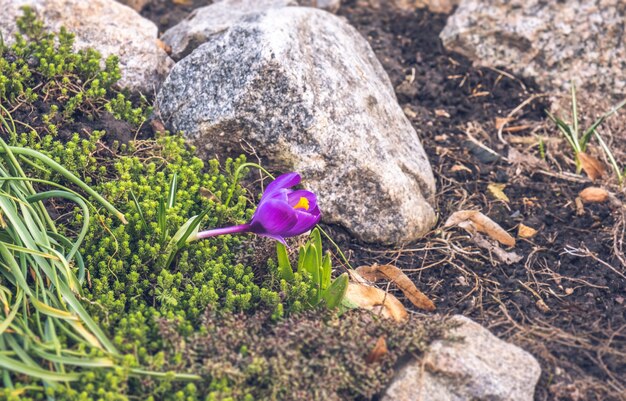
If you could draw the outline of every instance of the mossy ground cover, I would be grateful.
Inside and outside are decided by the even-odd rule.
[[[338,318],[335,313],[316,309],[302,314],[311,289],[307,276],[299,276],[291,284],[281,280],[275,262],[258,257],[259,246],[273,249],[273,243],[244,236],[223,236],[193,243],[181,251],[170,264],[166,247],[174,233],[191,217],[206,212],[202,227],[220,227],[247,221],[253,213],[254,198],[233,180],[245,158],[219,163],[215,160],[199,160],[180,135],[151,131],[146,121],[151,112],[148,100],[130,96],[114,87],[121,74],[114,57],[104,60],[93,50],[74,52],[71,32],[47,33],[29,10],[19,22],[22,33],[11,46],[0,46],[0,100],[2,117],[15,120],[15,131],[1,128],[0,135],[12,144],[41,151],[81,178],[124,213],[128,223],[124,224],[103,210],[95,210],[81,252],[88,271],[81,301],[122,354],[115,369],[83,369],[79,382],[43,387],[37,380],[3,371],[5,388],[0,389],[1,399],[112,400],[141,399],[168,400],[192,400],[315,399],[370,398],[384,387],[400,357],[407,352],[420,353],[431,339],[441,335],[441,324],[423,325],[415,320],[404,326],[378,319],[361,312],[349,312]],[[80,210],[63,201],[47,202],[47,208],[68,235],[75,234],[83,216]],[[390,352],[381,362],[366,364],[367,352],[381,336],[386,338]],[[28,173],[39,178],[66,183],[62,177],[37,163],[28,164]],[[181,382],[174,372],[199,374],[201,380]],[[165,373],[159,377],[132,373],[131,368]],[[70,335],[59,338],[68,347],[74,346]],[[98,130],[114,126],[119,132]]]

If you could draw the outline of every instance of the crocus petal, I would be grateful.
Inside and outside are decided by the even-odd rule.
[[[300,198],[306,198],[308,205],[308,210],[313,210],[317,205],[317,200],[315,194],[309,191],[305,190],[296,190],[288,193],[288,202],[290,206],[294,207],[300,203]]]
[[[257,234],[257,235],[273,239],[282,243],[283,245],[288,246],[285,240],[282,236],[277,235],[265,234]]]
[[[295,172],[289,172],[291,173],[286,173],[279,176],[267,186],[263,195],[261,201],[266,198],[272,198],[275,192],[280,191],[278,190],[289,188],[299,184],[301,180],[301,178],[299,174]]]
[[[321,213],[318,207],[317,206],[312,210],[308,211],[304,211],[296,210],[297,222],[293,227],[281,234],[286,237],[294,236],[299,235],[306,232],[310,230],[320,221],[321,217]]]
[[[288,203],[274,199],[269,199],[260,203],[250,223],[250,230],[257,234],[285,236],[283,233],[292,228],[298,222],[298,218],[295,211]]]

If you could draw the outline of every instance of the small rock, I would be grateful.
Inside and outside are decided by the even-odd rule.
[[[176,60],[182,59],[203,43],[207,42],[211,37],[225,31],[241,18],[259,13],[269,9],[298,5],[297,0],[222,0],[208,6],[195,9],[189,16],[179,23],[166,31],[161,38],[164,42],[171,46],[172,50],[171,56]]]
[[[439,340],[433,343],[421,361],[413,361],[401,368],[381,399],[388,401],[533,401],[534,391],[541,372],[539,364],[533,356],[518,347],[500,340],[483,327],[466,317],[458,315],[453,319],[461,325],[451,331],[452,342]]]
[[[342,225],[363,241],[400,244],[417,239],[431,228],[436,219],[433,207],[435,187],[432,171],[417,134],[399,106],[389,79],[367,42],[355,29],[340,18],[321,10],[303,7],[286,7],[270,10],[241,19],[225,32],[215,35],[175,66],[157,96],[156,111],[173,132],[182,130],[201,153],[208,156],[234,154],[251,148],[266,161],[266,166],[277,171],[297,170],[301,173],[307,188],[318,193],[324,221]]]
[[[440,36],[446,49],[461,53],[480,65],[494,67],[504,67],[520,75],[533,78],[545,89],[568,89],[571,80],[578,86],[604,93],[622,94],[626,91],[626,75],[624,71],[626,64],[626,31],[623,24],[626,19],[626,3],[622,0],[572,0],[556,1],[534,0],[464,0],[448,19],[447,24]]]
[[[17,31],[16,18],[22,15],[20,8],[26,6],[32,7],[47,29],[57,31],[63,26],[75,35],[75,49],[92,48],[100,52],[104,59],[110,55],[118,55],[122,74],[119,86],[146,93],[152,93],[156,91],[174,63],[157,43],[158,30],[155,24],[141,16],[130,8],[112,0],[0,0],[0,8],[3,12],[3,17],[0,21],[0,31],[7,43],[13,43],[13,34]]]

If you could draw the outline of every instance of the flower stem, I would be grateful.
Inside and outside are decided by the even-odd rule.
[[[228,234],[232,234],[246,232],[250,230],[250,224],[243,224],[229,227],[213,229],[203,231],[196,234],[195,239],[202,239],[215,236]]]

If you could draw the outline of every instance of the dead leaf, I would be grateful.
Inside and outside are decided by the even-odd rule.
[[[501,243],[508,246],[515,246],[515,239],[499,225],[479,211],[463,210],[454,213],[448,218],[443,227],[459,226],[467,230],[472,234],[472,231],[477,231],[482,232]]]
[[[167,53],[169,55],[171,55],[172,51],[172,48],[166,43],[159,39],[156,39],[157,46]]]
[[[347,289],[345,297],[348,301],[353,303],[362,309],[373,310],[380,308],[380,312],[383,317],[391,318],[399,322],[405,321],[408,317],[408,313],[400,301],[394,296],[376,287],[350,282]]]
[[[441,117],[450,118],[450,114],[446,111],[442,109],[437,109],[435,110],[435,114],[437,117]]]
[[[579,216],[581,216],[585,214],[585,211],[582,199],[580,197],[576,197],[575,201],[576,213]]]
[[[450,172],[454,173],[456,172],[465,171],[471,174],[473,173],[471,169],[466,166],[462,164],[457,164],[450,168]]]
[[[380,336],[377,341],[374,347],[366,357],[366,363],[371,364],[379,362],[388,352],[385,338],[382,336]]]
[[[504,192],[505,187],[506,189],[506,184],[492,183],[490,183],[487,187],[489,191],[496,199],[501,200],[507,203],[510,201],[508,197]]]
[[[435,304],[423,293],[417,288],[413,282],[402,270],[395,266],[391,265],[378,265],[376,264],[371,266],[360,266],[355,270],[364,278],[372,282],[384,279],[392,281],[404,294],[411,302],[416,307],[424,310],[431,311],[435,310]]]
[[[523,257],[514,252],[508,252],[499,247],[497,244],[490,241],[477,232],[471,237],[476,244],[476,245],[487,250],[495,255],[499,260],[508,265],[516,263],[522,260]]]
[[[543,160],[531,154],[527,153],[522,153],[510,146],[507,157],[507,160],[512,164],[522,165],[531,169],[531,170],[535,170],[540,168],[544,169],[548,169],[547,163]]]
[[[522,223],[518,226],[518,235],[520,238],[524,238],[526,239],[531,238],[537,234],[537,230],[531,227],[527,226]]]
[[[514,120],[513,118],[507,117],[496,117],[495,122],[495,126],[496,130],[499,130],[505,126],[505,125]]]
[[[604,167],[600,161],[593,157],[588,155],[583,152],[581,152],[577,155],[582,167],[582,168],[592,181],[602,177],[605,173]]]
[[[609,197],[609,192],[603,188],[595,187],[588,187],[583,190],[579,193],[579,197],[585,202],[590,203],[598,203],[605,202]]]

